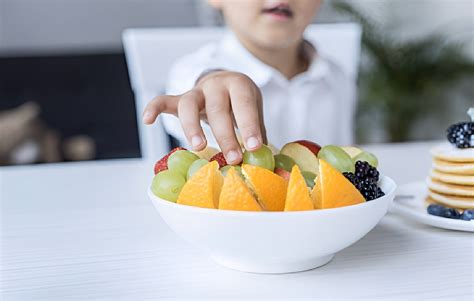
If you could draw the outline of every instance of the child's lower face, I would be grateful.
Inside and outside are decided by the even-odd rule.
[[[306,27],[311,23],[321,4],[322,0],[208,0],[215,7],[222,10],[226,22],[239,38],[244,39],[249,43],[253,43],[257,46],[273,49],[291,47],[297,44],[301,41],[302,34]]]

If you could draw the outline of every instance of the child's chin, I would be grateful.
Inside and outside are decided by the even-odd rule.
[[[275,29],[269,30],[263,34],[258,35],[256,38],[262,46],[264,46],[267,48],[283,48],[291,46],[295,44],[299,43],[302,33],[292,30],[279,28],[280,29]]]

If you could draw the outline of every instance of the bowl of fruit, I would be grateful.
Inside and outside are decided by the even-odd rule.
[[[373,229],[386,213],[394,196],[396,185],[389,177],[379,175],[377,157],[356,147],[341,147],[330,145],[322,147],[310,141],[296,141],[286,144],[280,151],[265,145],[256,151],[245,151],[241,165],[231,166],[227,164],[222,153],[212,149],[197,154],[179,147],[173,150],[155,164],[155,174],[148,194],[158,212],[171,229],[183,238],[206,252],[219,264],[236,270],[260,273],[286,273],[312,269],[328,263],[336,253],[353,244]]]

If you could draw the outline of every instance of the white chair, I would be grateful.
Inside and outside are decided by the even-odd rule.
[[[226,28],[216,27],[198,27],[196,28],[160,28],[126,29],[123,34],[123,41],[130,77],[131,85],[135,95],[139,126],[139,135],[142,155],[143,159],[155,160],[167,152],[169,147],[167,136],[160,121],[156,122],[154,126],[144,126],[141,121],[141,115],[146,104],[155,96],[163,93],[169,70],[176,59],[195,50],[203,45],[221,38],[226,32]],[[316,45],[319,51],[338,63],[351,76],[355,79],[357,75],[360,52],[361,29],[358,24],[350,23],[340,23],[338,24],[314,24],[309,26],[305,33],[306,38]]]

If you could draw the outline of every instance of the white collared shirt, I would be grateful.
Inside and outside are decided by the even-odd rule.
[[[269,142],[279,148],[288,142],[303,139],[313,141],[321,145],[332,144],[345,145],[352,144],[354,128],[353,124],[356,100],[355,80],[346,75],[338,65],[318,53],[312,61],[307,71],[288,80],[280,72],[257,59],[245,48],[241,44],[233,34],[228,34],[219,42],[209,44],[188,55],[184,56],[176,62],[170,72],[166,93],[172,95],[181,94],[193,88],[195,81],[203,71],[210,69],[221,69],[243,73],[250,77],[261,90],[263,98],[264,119]],[[182,145],[189,146],[182,130],[178,119],[174,116],[165,114],[162,120],[167,132],[179,140]],[[208,125],[202,122],[203,127],[209,146],[218,146]]]

